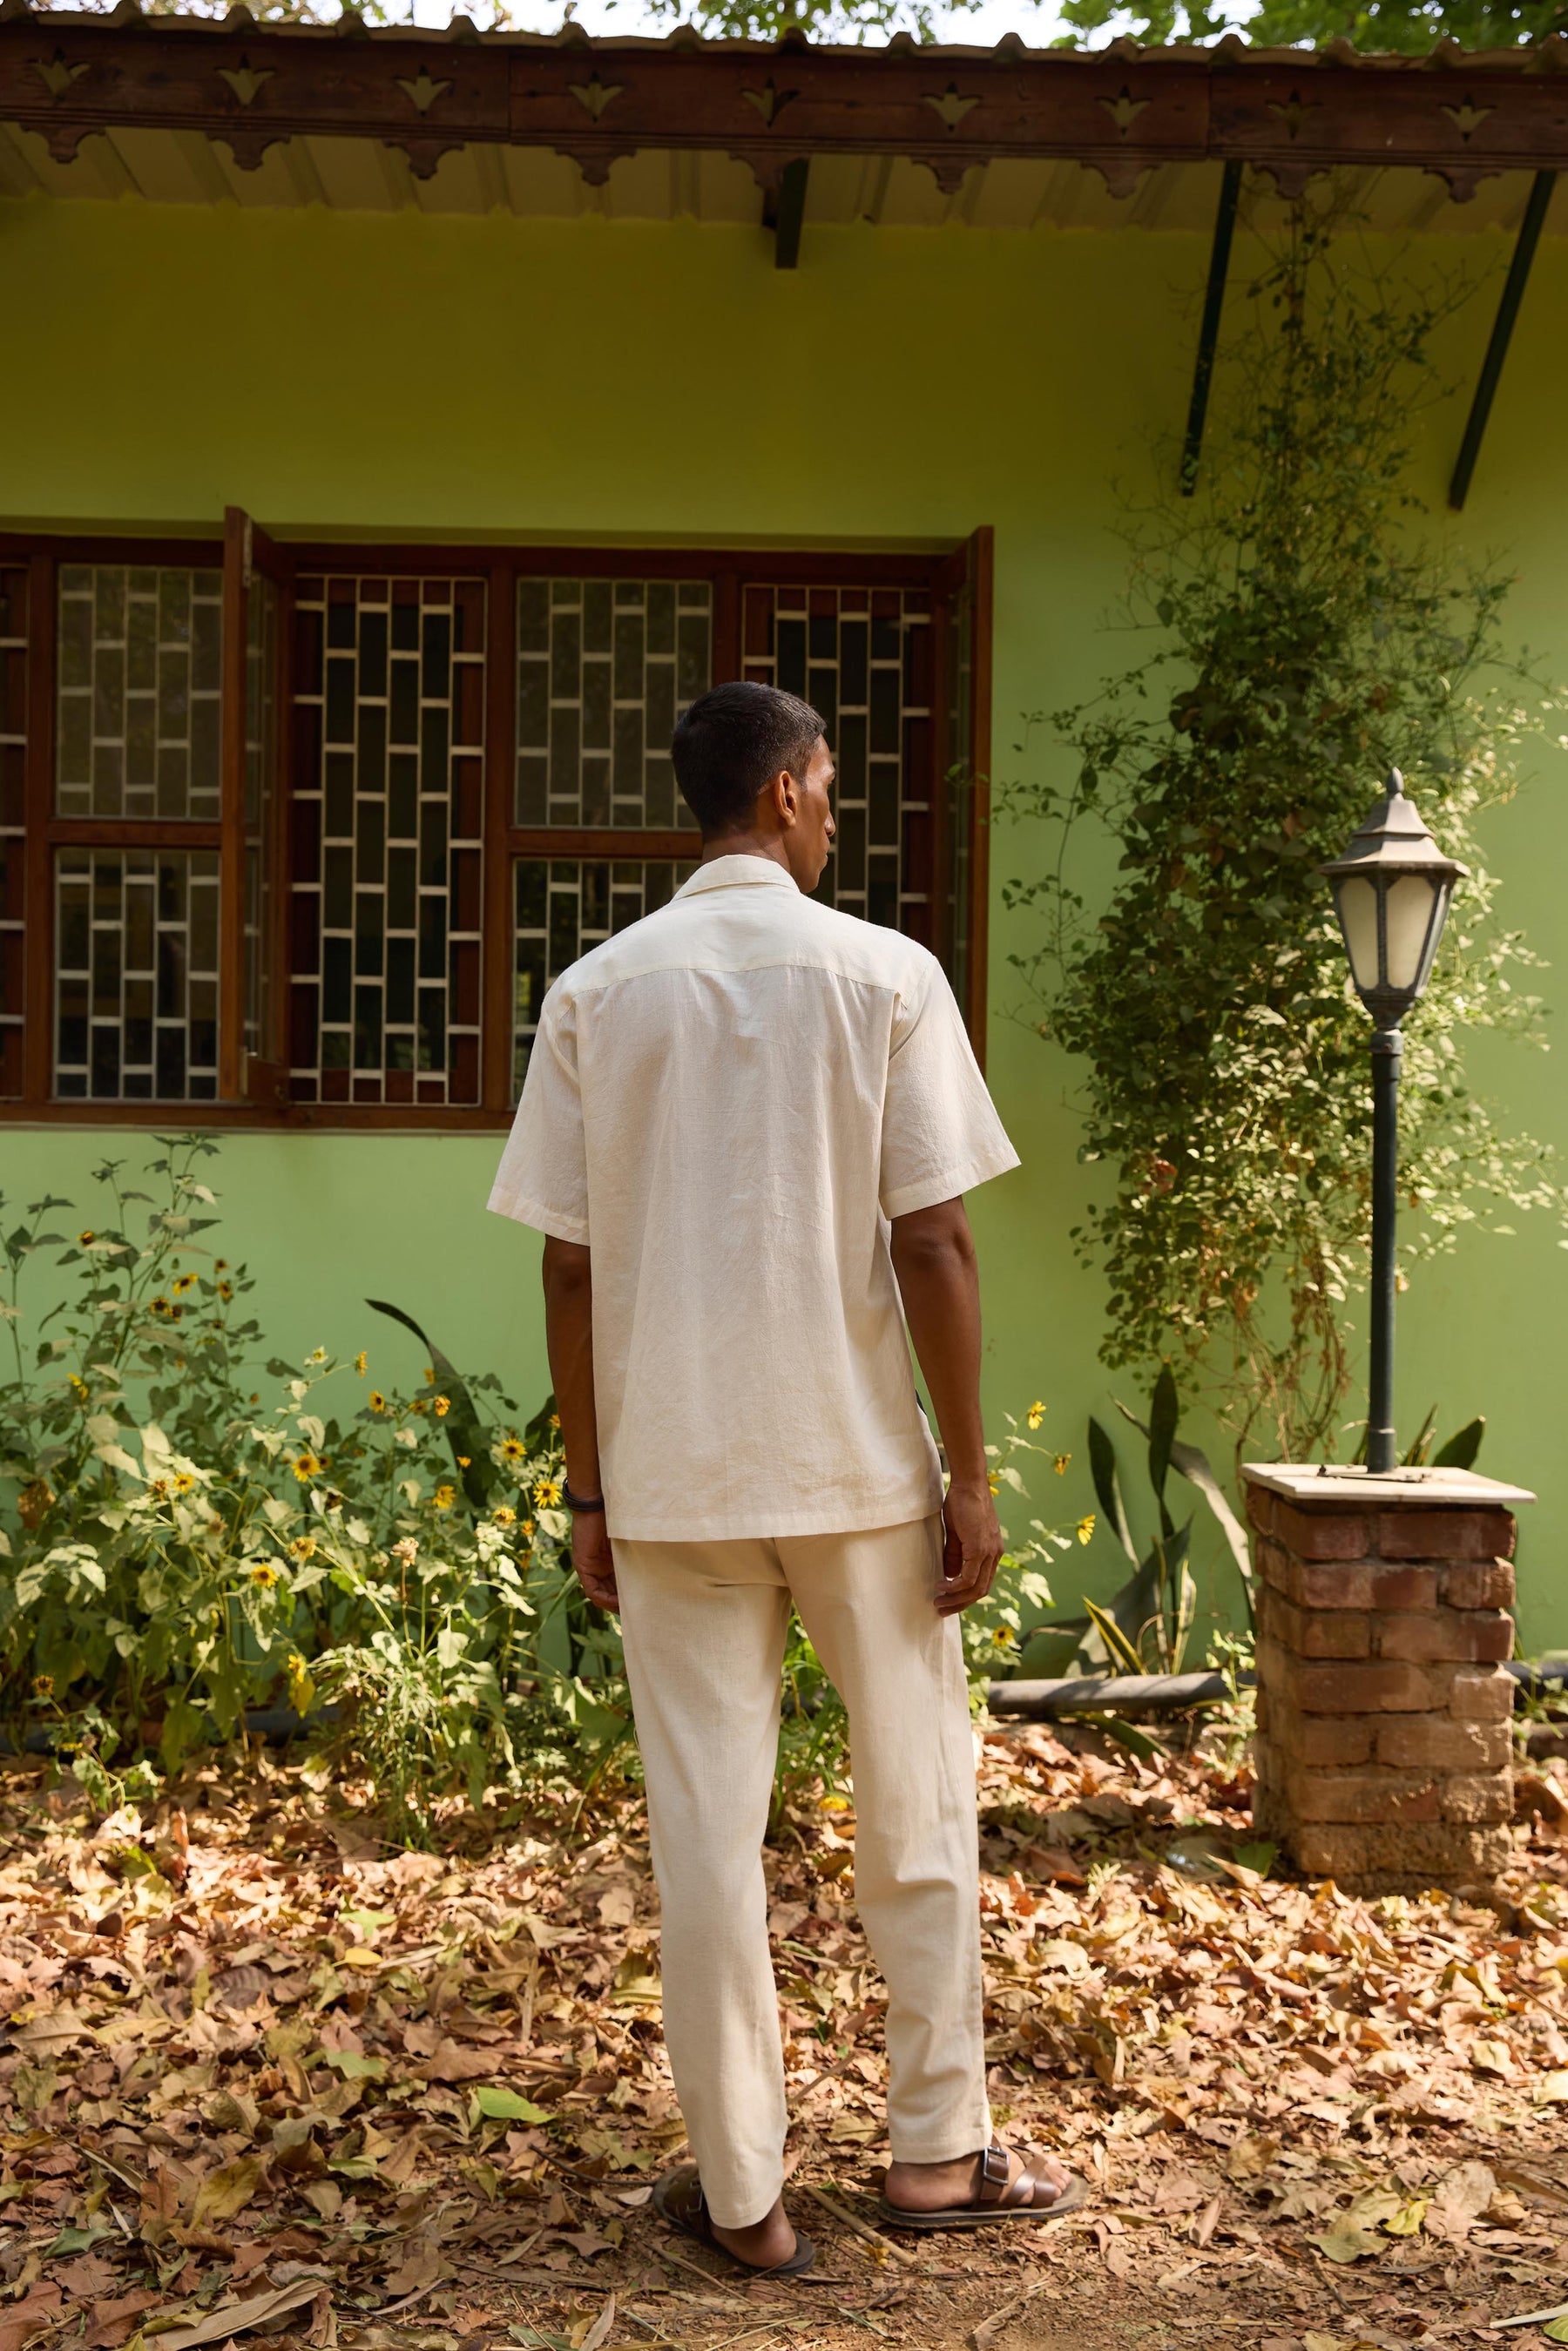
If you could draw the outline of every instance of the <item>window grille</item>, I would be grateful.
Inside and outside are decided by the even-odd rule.
[[[984,998],[985,692],[990,651],[986,535],[945,557],[675,554],[289,546],[232,507],[217,542],[0,534],[0,1098],[35,1115],[156,1119],[183,1104],[219,1125],[267,1123],[308,1105],[310,1123],[501,1126],[517,1099],[546,988],[591,946],[663,905],[694,868],[700,843],[675,786],[668,744],[678,715],[716,680],[747,676],[799,693],[821,709],[838,766],[836,847],[819,895],[850,914],[897,926],[941,953],[974,1019]]]
[[[56,862],[56,1085],[62,1100],[211,1102],[216,1096],[217,1047],[219,862],[216,853],[116,848],[59,851]]]
[[[933,642],[930,593],[897,588],[757,585],[745,590],[745,676],[801,696],[821,713],[837,763],[835,847],[816,894],[826,903],[934,945],[931,741]]]
[[[712,682],[713,641],[712,590],[704,581],[522,578],[517,581],[517,825],[520,828],[695,829],[676,789],[668,747],[676,718]]]
[[[301,580],[297,601],[290,1089],[296,1100],[455,1105],[478,1102],[486,664],[486,583],[481,579],[331,576]]]
[[[24,893],[26,866],[28,648],[28,577],[26,566],[0,564],[0,1098],[17,1098],[23,1092],[25,938]]]
[[[177,566],[66,563],[58,575],[57,811],[62,817],[216,820],[220,810],[222,620],[222,570]]]

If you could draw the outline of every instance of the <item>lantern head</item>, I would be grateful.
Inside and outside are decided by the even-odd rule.
[[[1378,1029],[1395,1029],[1421,995],[1427,982],[1455,884],[1469,869],[1443,855],[1404,792],[1402,775],[1394,768],[1378,800],[1341,856],[1319,869],[1331,882],[1336,912],[1355,987]]]

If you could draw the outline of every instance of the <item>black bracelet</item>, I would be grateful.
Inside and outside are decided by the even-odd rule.
[[[586,1499],[574,1495],[569,1486],[563,1481],[562,1499],[569,1511],[573,1514],[582,1513],[591,1514],[605,1511],[606,1506],[604,1498]]]

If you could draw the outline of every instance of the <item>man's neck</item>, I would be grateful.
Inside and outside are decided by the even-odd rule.
[[[699,862],[706,864],[728,856],[747,856],[761,858],[776,863],[788,872],[789,868],[780,836],[748,831],[744,833],[728,833],[705,841]]]

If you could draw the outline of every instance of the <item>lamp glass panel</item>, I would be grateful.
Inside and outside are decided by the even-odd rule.
[[[1379,979],[1378,957],[1377,891],[1372,881],[1353,875],[1340,880],[1336,900],[1342,930],[1355,984],[1364,992],[1376,988]]]
[[[1424,874],[1404,874],[1394,879],[1387,890],[1385,909],[1387,983],[1396,989],[1414,988],[1420,976],[1424,951],[1436,904],[1438,884]]]

